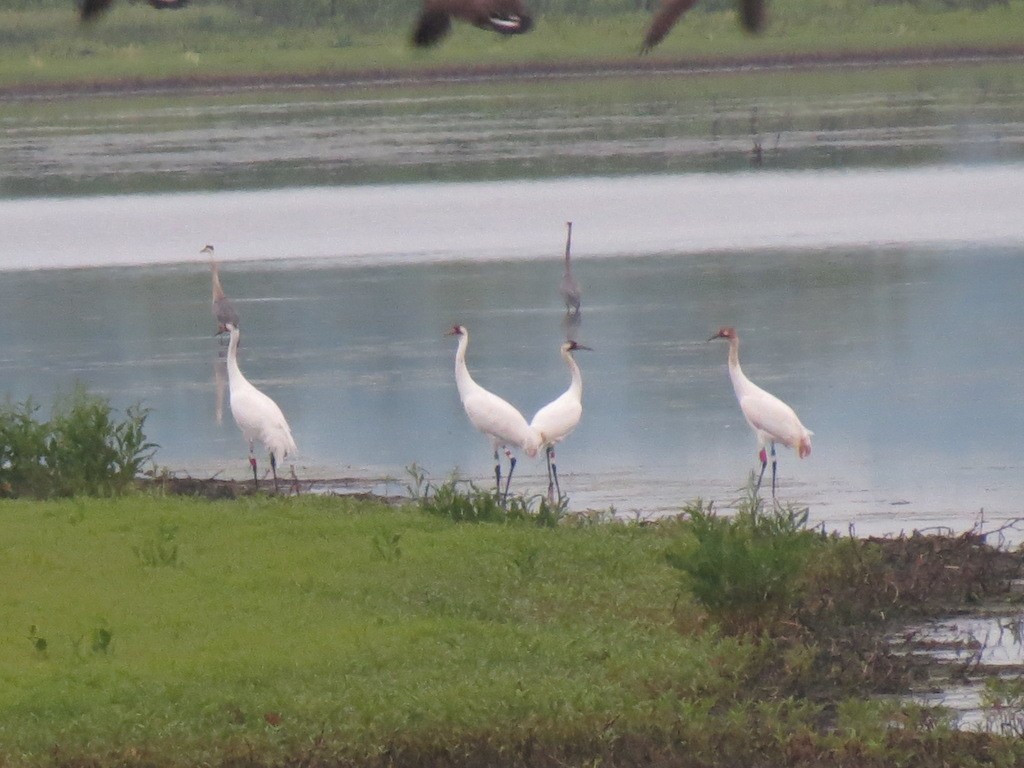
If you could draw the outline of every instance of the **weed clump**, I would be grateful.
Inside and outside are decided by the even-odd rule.
[[[156,446],[147,440],[144,428],[149,411],[139,405],[129,406],[120,420],[106,399],[89,393],[79,385],[69,396],[57,400],[48,422],[36,418],[41,407],[29,399],[22,403],[8,402],[0,407],[0,496],[42,498],[63,497],[76,495],[105,496],[117,495],[130,489],[142,468],[152,457]]]
[[[821,537],[807,529],[808,511],[777,507],[767,511],[757,494],[749,494],[732,518],[717,515],[712,504],[705,505],[699,500],[685,508],[688,523],[683,534],[667,552],[668,563],[684,573],[689,588],[711,617],[728,632],[744,633],[769,628],[788,618],[803,588],[799,578]]]
[[[411,481],[407,488],[413,501],[422,512],[450,519],[456,522],[493,523],[531,522],[542,527],[555,527],[566,514],[567,500],[564,496],[555,503],[540,495],[530,496],[514,495],[504,498],[495,492],[483,490],[470,481],[461,481],[452,477],[438,485],[433,484],[422,469],[414,465],[408,469]]]

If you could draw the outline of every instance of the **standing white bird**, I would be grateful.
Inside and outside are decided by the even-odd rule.
[[[465,357],[470,335],[464,326],[457,325],[445,334],[459,337],[455,360],[455,375],[458,392],[465,411],[472,425],[490,439],[494,454],[497,491],[504,501],[507,497],[511,479],[516,463],[511,447],[520,448],[531,458],[535,457],[540,447],[540,436],[533,430],[519,411],[505,400],[477,384],[472,378],[466,364]],[[504,492],[502,496],[499,448],[503,448],[510,464]]]
[[[781,400],[751,382],[742,371],[739,360],[739,336],[733,327],[723,327],[707,341],[722,338],[729,342],[728,368],[734,391],[744,416],[758,440],[761,469],[755,490],[759,490],[767,462],[766,448],[770,446],[772,465],[772,494],[774,498],[776,489],[776,441],[797,451],[801,459],[811,454],[811,432],[800,421],[793,409]]]
[[[549,501],[554,499],[553,492],[557,491],[558,498],[561,498],[555,459],[554,446],[569,435],[579,423],[582,415],[582,378],[580,369],[572,355],[572,351],[592,349],[571,340],[562,344],[560,348],[561,354],[570,371],[571,379],[568,389],[556,399],[539,410],[530,422],[530,426],[539,433],[542,445],[545,449],[549,482],[548,489]]]
[[[258,440],[269,452],[276,493],[279,487],[276,471],[277,462],[296,452],[297,448],[289,426],[280,408],[273,400],[250,383],[241,372],[237,360],[237,350],[240,332],[236,326],[229,324],[228,329],[230,336],[227,361],[230,408],[234,419],[249,444],[249,459],[253,472],[255,486],[258,487],[257,463],[254,453],[254,443]]]
[[[572,273],[570,260],[571,244],[572,222],[567,222],[567,236],[564,259],[564,272],[559,287],[560,294],[565,302],[567,314],[579,315],[581,307],[581,292],[580,287]]]
[[[212,297],[211,304],[213,316],[218,326],[217,335],[227,333],[229,325],[240,327],[239,316],[224,292],[219,279],[219,268],[213,257],[214,250],[213,246],[208,244],[199,253],[209,254],[210,259],[212,283]]]

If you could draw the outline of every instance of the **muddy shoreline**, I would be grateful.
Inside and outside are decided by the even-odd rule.
[[[365,87],[400,87],[479,82],[495,82],[540,79],[577,79],[655,75],[703,75],[813,70],[1007,63],[1024,61],[1024,45],[989,47],[931,47],[898,49],[886,51],[825,51],[733,57],[689,57],[685,58],[637,57],[626,59],[521,63],[509,65],[442,66],[411,69],[368,69],[249,75],[202,75],[161,78],[124,78],[73,83],[30,83],[0,87],[0,100],[45,100],[94,96],[122,96],[212,94],[249,90],[335,89]]]

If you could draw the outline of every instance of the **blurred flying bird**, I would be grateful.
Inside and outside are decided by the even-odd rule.
[[[558,288],[565,304],[567,313],[579,314],[581,307],[581,293],[579,285],[572,273],[570,259],[571,247],[572,221],[567,223],[567,235],[564,258],[564,272]]]
[[[424,0],[412,37],[413,44],[419,47],[433,46],[449,33],[453,18],[469,23],[479,28],[491,30],[504,35],[513,35],[529,32],[533,25],[532,18],[522,0]]]
[[[646,53],[653,49],[666,35],[682,15],[696,4],[697,0],[662,0],[661,5],[653,17],[644,39],[641,49],[641,53]],[[763,30],[765,19],[765,0],[737,0],[740,22],[743,28],[750,33],[757,33]]]
[[[456,324],[446,335],[458,336],[458,345],[455,358],[455,376],[459,396],[467,416],[474,427],[489,438],[494,453],[497,493],[504,500],[507,496],[516,460],[510,448],[520,448],[531,458],[536,456],[540,447],[540,437],[517,409],[505,400],[477,384],[472,378],[466,364],[465,357],[470,335],[465,327]],[[501,472],[499,448],[503,449],[509,461],[509,469],[503,495],[501,487]]]
[[[230,408],[234,419],[249,444],[249,461],[254,475],[254,483],[258,488],[257,461],[254,452],[254,442],[259,441],[269,453],[275,489],[278,490],[277,463],[297,450],[290,428],[280,408],[273,400],[250,383],[241,372],[237,360],[237,350],[240,332],[236,325],[228,324],[228,331],[230,335],[227,362]]]
[[[212,313],[218,327],[216,335],[227,333],[229,324],[240,328],[239,317],[232,304],[225,294],[221,285],[219,277],[219,268],[213,257],[214,249],[213,245],[206,245],[200,253],[209,254],[210,260],[212,284]]]
[[[107,10],[114,0],[79,0],[78,4],[81,21],[90,21],[96,18]],[[189,0],[148,0],[149,5],[158,9],[172,9],[184,7],[188,4]]]
[[[797,451],[801,459],[811,454],[811,431],[805,428],[791,407],[773,395],[754,384],[744,374],[739,363],[739,336],[733,327],[723,327],[707,341],[726,339],[729,345],[728,368],[734,391],[744,416],[757,437],[761,467],[755,491],[759,490],[767,462],[766,448],[770,446],[772,465],[772,494],[774,498],[776,489],[776,441]]]
[[[569,369],[571,378],[569,388],[555,400],[541,408],[531,420],[530,425],[540,436],[541,445],[545,448],[549,483],[548,488],[548,499],[554,501],[554,491],[560,500],[561,494],[558,479],[554,448],[555,444],[563,440],[573,431],[580,421],[582,413],[582,381],[581,372],[571,353],[577,350],[590,350],[590,348],[568,340],[560,346],[561,354]]]

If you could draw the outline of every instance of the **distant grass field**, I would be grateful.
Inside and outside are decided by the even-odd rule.
[[[407,43],[414,12],[395,29],[364,31],[333,23],[313,28],[275,27],[221,6],[196,6],[173,12],[156,12],[146,6],[121,3],[92,25],[80,26],[71,10],[0,10],[0,86],[171,78],[211,78],[241,75],[308,75],[358,71],[391,72],[481,65],[513,67],[529,64],[639,60],[638,47],[649,16],[642,14],[603,18],[541,17],[532,33],[508,40],[461,25],[437,49],[416,51]],[[654,63],[687,57],[704,58],[938,48],[1024,46],[1020,20],[1024,15],[1024,0],[976,11],[956,10],[930,11],[903,5],[864,7],[851,1],[779,0],[773,4],[767,32],[755,38],[740,32],[733,13],[692,12],[645,61]]]

